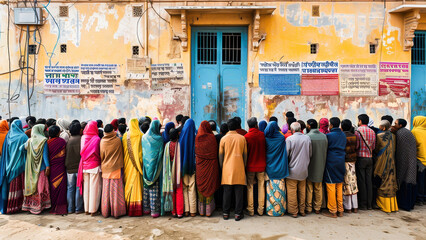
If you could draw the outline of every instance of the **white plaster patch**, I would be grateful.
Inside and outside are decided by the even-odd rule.
[[[139,44],[137,37],[137,34],[139,34],[139,38],[141,42],[142,42],[144,38],[143,35],[144,33],[143,28],[143,24],[144,18],[134,17],[133,18],[132,11],[132,5],[126,5],[125,10],[124,16],[121,19],[117,30],[114,34],[114,39],[118,39],[119,37],[123,37],[124,39],[124,43],[127,44],[129,43],[133,45],[138,44]],[[137,31],[137,26],[139,29],[139,31]],[[139,19],[139,23],[138,25],[138,21]]]
[[[97,21],[97,25],[96,26],[95,31],[98,32],[103,29],[107,29],[109,24],[106,18],[106,15],[114,15],[114,19],[118,19],[118,14],[116,9],[114,8],[109,8],[107,4],[103,3],[101,3],[100,5],[99,3],[98,11],[93,13],[88,19],[88,21],[85,27],[86,31],[90,31],[95,21]]]

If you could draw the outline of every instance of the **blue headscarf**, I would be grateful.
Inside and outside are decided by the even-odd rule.
[[[174,128],[175,126],[176,125],[172,122],[168,122],[165,126],[164,131],[162,134],[163,139],[164,143],[166,143],[170,141],[170,138],[169,133],[170,129]]]
[[[22,122],[18,119],[12,122],[12,124],[3,144],[3,149],[0,162],[0,200],[3,204],[0,203],[0,213],[6,213],[7,201],[9,189],[9,185],[11,181],[17,177],[25,171],[26,152],[19,148],[24,144],[25,144],[28,138],[23,129]]]
[[[180,134],[179,142],[181,151],[182,167],[182,175],[183,177],[186,173],[187,174],[191,175],[195,173],[196,168],[195,153],[195,145],[196,131],[195,124],[193,120],[194,119],[188,119],[185,123],[181,133]]]
[[[260,131],[264,132],[266,127],[267,127],[267,122],[264,120],[263,120],[259,122],[258,126]]]
[[[143,135],[142,139],[143,159],[143,177],[145,186],[150,186],[154,184],[158,179],[162,171],[162,164],[163,150],[164,144],[163,139],[160,133],[160,122],[161,121],[157,120],[152,121],[149,129],[147,133]]]
[[[266,171],[270,179],[274,180],[283,179],[289,175],[288,162],[288,158],[286,150],[286,145],[285,138],[280,132],[278,125],[275,121],[271,121],[268,125],[265,130],[266,146]]]

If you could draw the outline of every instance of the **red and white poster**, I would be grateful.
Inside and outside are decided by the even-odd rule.
[[[302,71],[301,82],[301,94],[310,96],[327,95],[339,95],[339,66],[338,62],[334,61],[324,61],[318,62],[312,61],[314,62],[302,62],[301,73]]]
[[[398,97],[410,97],[410,72],[409,63],[387,62],[381,62],[380,64],[379,77],[380,75],[379,88],[379,96],[387,95],[389,94],[393,94]]]

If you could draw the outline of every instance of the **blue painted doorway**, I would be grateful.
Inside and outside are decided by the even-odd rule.
[[[412,48],[411,81],[411,94],[410,92],[411,100],[411,124],[414,117],[419,115],[426,116],[426,31],[415,31],[414,45]]]
[[[198,127],[202,120],[215,120],[219,125],[227,120],[236,116],[241,117],[243,127],[245,122],[246,106],[245,94],[247,74],[247,28],[243,27],[193,27],[191,37],[191,98],[191,115]]]

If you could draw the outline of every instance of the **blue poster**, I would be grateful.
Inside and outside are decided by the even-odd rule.
[[[301,93],[300,78],[300,74],[259,74],[259,85],[265,95],[300,95]]]

